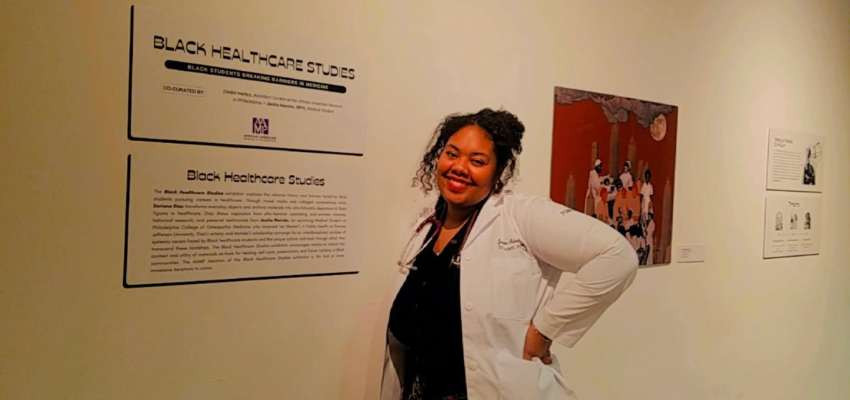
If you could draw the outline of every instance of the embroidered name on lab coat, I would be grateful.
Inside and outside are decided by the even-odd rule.
[[[499,249],[504,251],[521,250],[519,249],[525,250],[525,245],[518,239],[498,239],[497,244]]]

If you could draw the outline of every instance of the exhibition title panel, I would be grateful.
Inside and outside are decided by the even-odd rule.
[[[357,24],[334,24],[332,37],[296,30],[295,16],[282,12],[280,25],[258,25],[253,21],[234,17],[224,20],[147,7],[134,6],[132,15],[130,119],[128,138],[138,140],[292,150],[356,155],[362,155],[365,136],[365,104],[364,51],[357,41],[362,37]]]

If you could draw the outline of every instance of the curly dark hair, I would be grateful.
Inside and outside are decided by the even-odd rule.
[[[474,125],[485,131],[494,144],[496,159],[496,172],[497,179],[494,186],[494,193],[499,193],[504,187],[516,174],[516,158],[522,151],[521,142],[525,128],[521,121],[512,113],[502,110],[494,111],[488,107],[472,114],[453,114],[448,116],[438,125],[428,145],[428,149],[423,157],[418,170],[413,180],[413,186],[420,186],[424,193],[428,193],[433,190],[436,183],[436,172],[437,162],[449,138],[464,127]]]

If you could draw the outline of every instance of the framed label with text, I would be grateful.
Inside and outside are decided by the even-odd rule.
[[[763,255],[764,259],[796,256],[815,255],[820,253],[820,234],[822,221],[821,212],[821,199],[817,197],[768,197],[766,201],[766,210],[764,232],[764,248]]]
[[[359,190],[361,158],[310,154],[292,154],[284,158],[275,152],[258,152],[250,158],[220,155],[211,156],[207,148],[138,151],[128,157],[126,229],[125,236],[124,287],[137,287],[357,273],[360,230],[357,220],[360,204]]]
[[[803,134],[785,130],[771,129],[769,133],[767,179],[766,185],[768,190],[787,191],[814,192],[821,193],[823,186],[824,144],[824,137]]]

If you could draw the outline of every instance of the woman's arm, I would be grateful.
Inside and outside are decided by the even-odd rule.
[[[560,287],[549,301],[539,309],[533,319],[533,327],[542,335],[568,347],[572,347],[632,282],[637,272],[638,260],[635,252],[623,236],[608,226],[590,217],[543,198],[516,198],[512,210],[517,227],[530,250],[537,258],[565,272],[575,273],[575,279]]]

